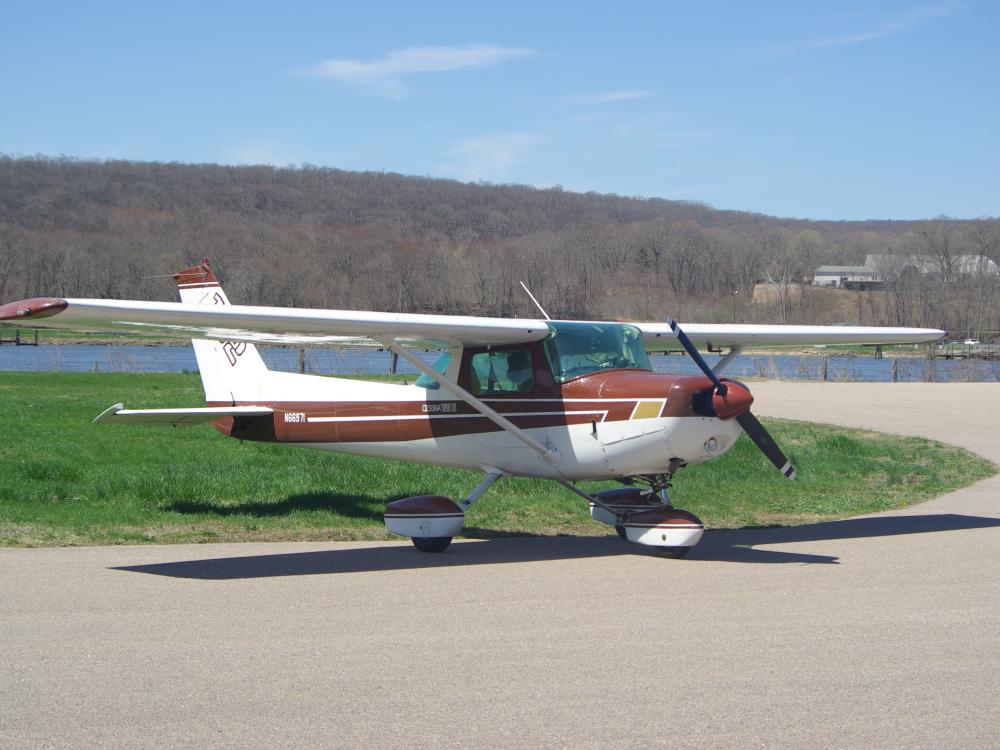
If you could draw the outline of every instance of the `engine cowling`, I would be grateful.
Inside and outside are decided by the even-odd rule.
[[[726,394],[719,394],[714,387],[703,389],[694,394],[692,398],[692,404],[695,412],[704,416],[717,417],[724,420],[733,418],[748,411],[754,400],[748,388],[741,382],[724,379],[726,387]]]

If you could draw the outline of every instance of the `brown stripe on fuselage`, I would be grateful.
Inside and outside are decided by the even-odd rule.
[[[269,417],[227,418],[212,423],[222,432],[241,439],[299,443],[345,443],[394,442],[470,435],[500,431],[499,426],[463,401],[430,400],[426,401],[273,401],[252,403],[273,408],[275,413]],[[640,400],[666,399],[660,417],[693,417],[692,398],[696,392],[711,388],[711,382],[706,377],[666,375],[634,370],[610,370],[577,378],[562,385],[561,396],[485,398],[487,404],[522,429],[561,427],[598,422],[620,422],[631,418]],[[228,403],[210,403],[209,406],[228,406]],[[248,401],[237,405],[251,405]]]
[[[212,423],[225,434],[248,440],[306,443],[369,442],[395,442],[478,434],[496,431],[500,429],[493,421],[475,411],[445,415],[414,413],[413,402],[331,403],[301,402],[273,402],[267,404],[276,410],[272,416],[257,418],[226,418]],[[549,405],[550,414],[525,414],[509,408],[498,409],[520,428],[527,429],[589,424],[592,420],[603,421],[604,411],[562,411],[559,404],[553,403]],[[627,419],[635,402],[616,406],[625,407],[617,410]]]

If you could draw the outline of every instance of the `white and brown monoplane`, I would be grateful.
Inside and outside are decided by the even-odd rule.
[[[384,518],[389,531],[411,538],[418,550],[442,552],[463,527],[465,513],[499,477],[510,475],[553,479],[589,501],[594,520],[613,525],[627,540],[660,548],[668,556],[681,556],[700,540],[704,525],[695,515],[670,505],[667,488],[678,469],[722,456],[744,432],[786,477],[795,479],[795,469],[750,411],[753,398],[745,384],[718,377],[744,347],[757,345],[918,343],[939,339],[944,332],[932,329],[800,326],[667,324],[506,319],[231,305],[206,261],[175,274],[181,302],[38,298],[0,305],[0,321],[29,326],[141,332],[192,338],[208,405],[203,408],[131,410],[118,403],[96,418],[95,422],[182,425],[210,422],[222,433],[237,438],[457,467],[483,472],[482,481],[462,500],[420,495],[388,503]],[[413,385],[399,385],[270,371],[254,346],[267,343],[304,346],[367,344],[391,349],[423,374]],[[653,373],[647,354],[682,348],[690,354],[705,375],[683,376]],[[578,480],[619,479],[625,487],[591,494],[574,485]],[[696,343],[730,351],[711,369],[697,351]],[[441,349],[441,357],[430,366],[413,353],[414,348]]]

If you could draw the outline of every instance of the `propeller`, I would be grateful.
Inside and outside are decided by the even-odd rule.
[[[794,468],[773,439],[756,417],[750,412],[747,404],[740,412],[733,415],[746,434],[774,465],[789,479],[795,480],[797,476]],[[702,371],[713,382],[715,394],[725,398],[729,392],[729,388],[708,365],[689,338],[673,318],[668,318],[668,325],[689,355]]]
[[[697,349],[680,327],[674,319],[668,318],[667,322],[673,332],[687,352],[707,377],[712,381],[715,386],[716,392],[721,396],[726,396],[728,392],[727,387],[710,368]]]

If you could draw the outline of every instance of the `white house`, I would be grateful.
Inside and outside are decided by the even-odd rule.
[[[883,281],[881,273],[877,269],[866,266],[821,266],[816,269],[812,284],[816,286],[828,286],[863,289],[880,287]]]
[[[855,289],[882,288],[886,275],[895,276],[909,272],[924,275],[942,275],[977,274],[1000,275],[1000,267],[993,260],[977,255],[958,255],[945,259],[927,256],[907,255],[875,255],[871,254],[866,256],[865,264],[861,266],[821,266],[816,269],[812,283],[816,286],[830,286]]]

